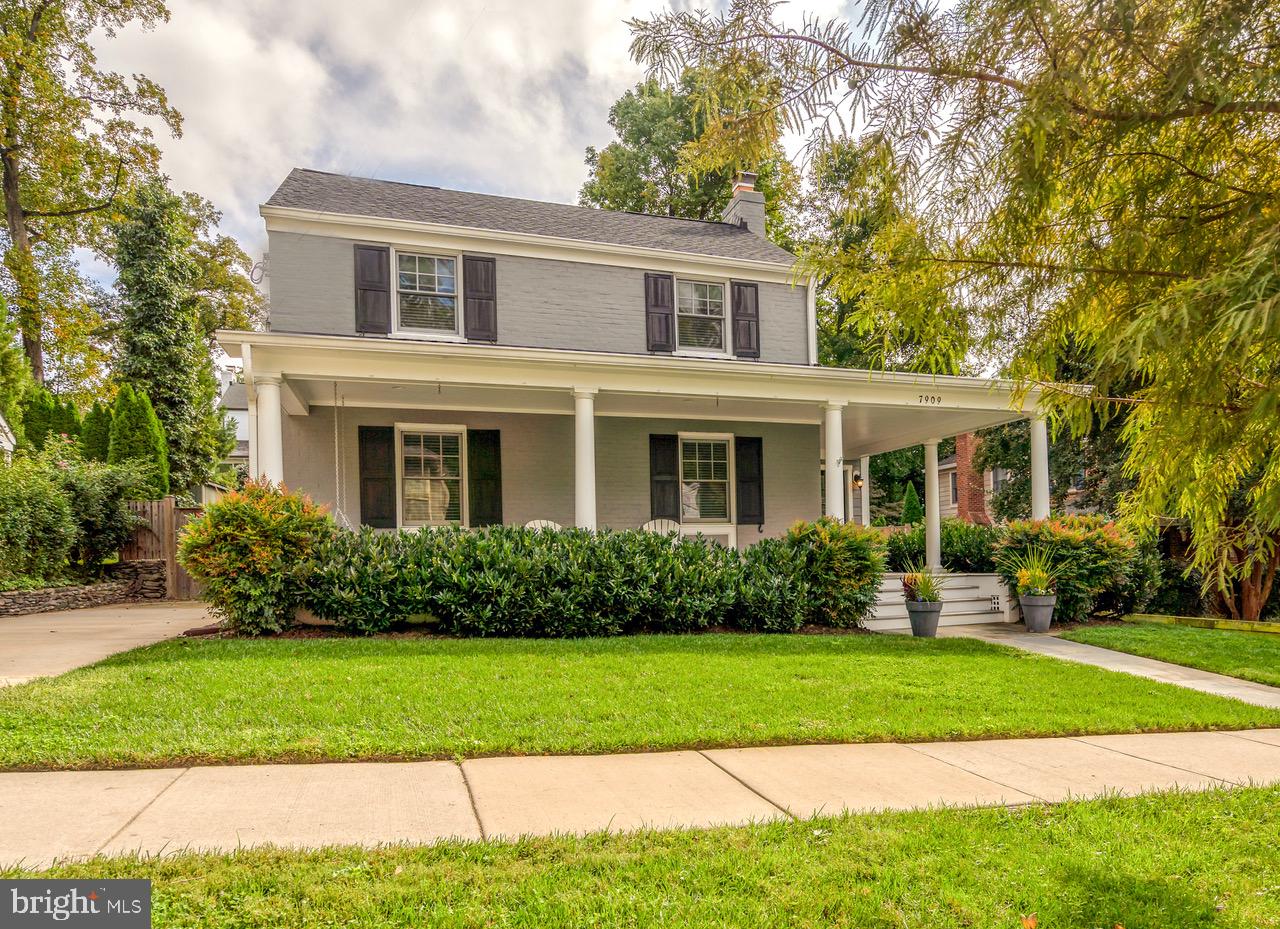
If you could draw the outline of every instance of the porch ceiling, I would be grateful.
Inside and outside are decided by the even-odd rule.
[[[1025,418],[1038,399],[1033,392],[1017,408],[1011,384],[987,379],[943,377],[705,359],[617,355],[443,343],[409,343],[355,338],[224,332],[218,339],[230,356],[244,359],[247,382],[264,375],[283,379],[286,412],[299,416],[312,406],[376,407],[394,409],[430,409],[574,415],[573,390],[595,392],[595,415],[761,422],[822,423],[825,405],[841,404],[845,458],[879,453]]]

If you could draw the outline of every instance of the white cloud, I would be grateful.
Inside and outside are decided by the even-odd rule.
[[[165,169],[179,188],[199,191],[225,212],[224,228],[258,251],[265,239],[257,209],[293,165],[538,198],[572,201],[584,177],[583,148],[608,141],[607,110],[612,101],[641,74],[626,52],[631,38],[623,20],[647,12],[657,0],[435,0],[426,4],[402,0],[301,0],[265,4],[256,0],[172,0],[170,22],[151,32],[130,29],[98,46],[101,63],[125,73],[143,73],[162,84],[185,119],[182,139],[161,138]]]

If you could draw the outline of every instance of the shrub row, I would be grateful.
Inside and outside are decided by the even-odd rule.
[[[250,482],[243,491],[230,493],[189,524],[178,551],[183,565],[204,585],[205,597],[232,629],[244,634],[274,633],[286,629],[299,605],[355,634],[374,634],[413,617],[430,617],[438,631],[452,635],[552,637],[615,635],[642,632],[691,632],[720,627],[772,632],[794,631],[802,625],[857,626],[872,611],[884,568],[877,533],[827,520],[797,524],[785,538],[763,540],[740,553],[699,538],[634,531],[533,530],[516,527],[448,528],[396,533],[336,530],[328,517],[308,499],[268,484]]]
[[[412,616],[430,616],[442,633],[465,636],[563,637],[695,632],[722,626],[747,631],[792,632],[805,623],[854,627],[870,613],[883,570],[874,537],[854,527],[822,521],[797,525],[785,539],[766,539],[741,552],[699,538],[637,531],[533,530],[516,527],[491,527],[480,530],[445,528],[409,533],[335,532],[317,547],[304,601],[315,614],[359,635],[378,632]]]

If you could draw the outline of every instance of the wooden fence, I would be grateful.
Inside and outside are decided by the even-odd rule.
[[[199,598],[199,585],[178,563],[176,557],[178,539],[181,531],[188,521],[202,511],[200,507],[178,507],[172,495],[159,500],[132,502],[130,507],[144,522],[135,530],[133,536],[120,550],[119,557],[121,561],[162,560],[165,565],[167,595],[169,599],[186,600]]]

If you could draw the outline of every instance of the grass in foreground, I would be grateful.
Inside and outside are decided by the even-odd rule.
[[[139,649],[63,676],[0,691],[0,767],[87,767],[221,761],[447,757],[531,753],[589,753],[693,747],[846,741],[913,740],[1278,725],[1280,712],[1123,675],[967,640],[917,640],[901,636],[788,636],[703,635],[579,640],[179,640]]]
[[[1280,687],[1280,634],[1231,631],[1156,623],[1133,622],[1120,626],[1084,627],[1064,633],[1062,638]]]
[[[953,810],[854,816],[708,831],[529,840],[513,844],[452,844],[426,848],[338,849],[307,852],[267,850],[146,860],[102,859],[43,872],[43,876],[151,878],[156,927],[491,927],[878,927],[948,929],[963,927],[1125,927],[1129,929],[1238,929],[1280,926],[1280,787],[1191,794],[1164,794],[1008,810]]]

